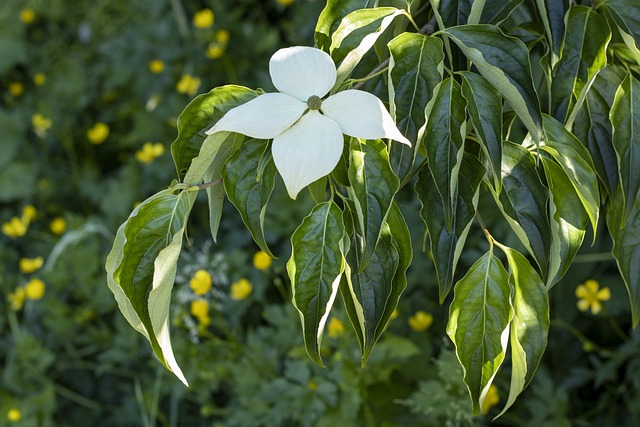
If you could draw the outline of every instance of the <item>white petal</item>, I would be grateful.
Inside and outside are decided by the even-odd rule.
[[[342,132],[335,122],[316,111],[310,110],[293,126],[274,139],[272,147],[273,158],[277,169],[282,177],[290,197],[295,200],[298,194],[303,188],[322,177],[329,174],[336,166],[342,154],[344,142]]]
[[[281,92],[291,95],[304,102],[312,95],[323,97],[331,90],[336,80],[336,68],[330,56],[323,51],[315,48],[301,46],[279,49],[271,58],[269,65],[269,70],[274,86]]]
[[[410,141],[405,138],[397,128],[392,118],[381,101],[375,96],[367,92],[356,90],[346,90],[331,96],[322,103],[321,111],[337,123],[345,134],[354,137],[368,139],[389,138],[411,146]]]
[[[210,134],[221,131],[237,132],[253,138],[270,139],[278,135],[295,123],[301,116],[307,108],[306,104],[288,95],[279,93],[268,93],[259,96],[246,103],[234,108],[229,111],[210,129],[205,133]]]

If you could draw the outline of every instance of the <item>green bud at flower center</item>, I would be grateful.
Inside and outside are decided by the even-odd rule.
[[[319,97],[315,95],[309,97],[307,101],[307,105],[310,110],[319,110],[321,107],[322,103],[322,99]]]

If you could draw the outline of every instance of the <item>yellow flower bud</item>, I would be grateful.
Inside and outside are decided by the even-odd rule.
[[[41,280],[37,278],[32,278],[25,286],[25,295],[27,299],[33,300],[37,300],[41,299],[44,295],[45,291],[45,283]]]
[[[156,74],[160,74],[164,71],[165,65],[163,61],[161,60],[156,59],[149,62],[149,69],[152,73]]]
[[[269,268],[272,264],[272,260],[270,256],[265,252],[260,250],[254,254],[253,259],[253,264],[256,269],[261,270],[265,270]]]
[[[25,235],[28,228],[28,223],[25,223],[22,219],[17,217],[13,217],[10,221],[3,223],[2,228],[2,233],[11,238],[21,237]]]
[[[36,271],[42,267],[43,263],[43,257],[37,257],[35,258],[21,258],[19,261],[19,267],[21,272],[25,274],[30,274]]]
[[[338,318],[334,317],[332,317],[329,323],[328,328],[328,335],[332,338],[337,338],[341,336],[342,336],[345,331],[345,328],[343,324]]]
[[[51,221],[50,226],[50,230],[53,234],[58,235],[60,235],[64,233],[67,227],[65,219],[61,217],[56,217]]]
[[[418,311],[412,316],[408,319],[408,323],[411,329],[417,332],[423,332],[427,330],[432,325],[433,321],[433,315],[424,311]]]
[[[18,97],[22,95],[24,91],[24,85],[20,82],[10,82],[8,87],[8,91],[10,95],[14,97]]]
[[[7,419],[11,422],[17,422],[21,420],[22,416],[21,411],[15,408],[11,408],[7,413]]]
[[[224,46],[216,42],[214,42],[209,44],[206,53],[207,58],[212,59],[218,59],[224,54],[225,50]]]
[[[231,298],[235,300],[242,300],[247,298],[252,292],[253,287],[251,283],[247,279],[243,278],[235,282],[231,285],[230,290]]]
[[[219,29],[221,30],[217,30],[214,36],[215,40],[220,43],[224,45],[225,45],[229,42],[230,38],[230,33],[228,30],[224,29]]]
[[[36,14],[34,10],[30,8],[25,8],[20,11],[20,19],[22,23],[26,24],[30,24],[34,22],[36,18]]]
[[[91,144],[98,145],[103,143],[108,138],[110,130],[109,126],[106,123],[98,122],[88,130],[86,134],[87,138]]]
[[[46,81],[46,75],[43,73],[38,73],[34,75],[33,80],[34,84],[37,86],[43,86]]]
[[[180,93],[184,93],[193,96],[196,94],[201,83],[200,78],[186,74],[181,77],[176,86],[176,90]]]
[[[212,277],[206,270],[202,270],[202,269],[195,272],[194,276],[190,279],[190,286],[194,293],[198,295],[203,295],[207,293],[211,289],[212,283]]]
[[[30,224],[37,216],[37,209],[32,205],[27,205],[23,208],[22,217],[22,221],[26,223],[26,224]]]
[[[215,17],[213,11],[210,9],[202,9],[194,14],[193,21],[193,25],[197,28],[204,29],[213,26]]]
[[[12,310],[17,311],[23,307],[26,296],[24,288],[20,287],[13,292],[9,293],[7,298],[10,304]]]

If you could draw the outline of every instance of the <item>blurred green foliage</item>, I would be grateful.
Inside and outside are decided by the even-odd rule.
[[[176,354],[192,386],[185,388],[152,357],[148,343],[126,323],[105,283],[104,260],[116,229],[135,205],[174,177],[168,148],[176,133],[176,118],[193,95],[230,82],[270,89],[265,63],[277,47],[311,43],[315,20],[324,3],[318,0],[275,1],[239,0],[199,1],[161,0],[70,2],[63,0],[7,0],[0,9],[0,223],[14,225],[0,233],[0,426],[247,426],[454,426],[485,425],[499,410],[490,407],[488,416],[472,419],[460,369],[449,342],[442,339],[447,315],[438,304],[435,273],[427,254],[417,254],[397,316],[373,352],[366,367],[361,368],[357,343],[342,310],[330,327],[323,356],[328,368],[322,370],[307,359],[284,268],[289,249],[288,236],[311,208],[310,200],[293,202],[280,190],[267,217],[268,241],[280,258],[266,269],[258,270],[251,261],[256,249],[233,207],[226,204],[217,247],[210,242],[206,204],[199,201],[189,229],[190,246],[182,255],[174,293],[172,336]],[[610,247],[590,247],[582,255],[582,260],[553,291],[552,324],[549,346],[536,379],[510,412],[495,422],[499,425],[541,426],[640,425],[639,393],[640,335],[629,332],[627,297],[611,260],[597,258]],[[575,286],[593,277],[611,289],[612,296],[598,316],[576,310]],[[200,268],[212,275],[212,289],[199,297],[188,283]],[[484,245],[480,231],[475,229],[461,263],[470,267]],[[420,229],[418,200],[404,199],[401,206],[413,229]],[[214,12],[213,25],[198,29],[193,23],[196,13],[208,7]],[[432,324],[410,328],[409,320],[419,309],[434,315]],[[243,277],[252,284],[247,297],[233,300],[233,288]],[[42,267],[20,268],[20,259],[43,257]],[[206,300],[206,317],[193,316],[192,302]],[[44,296],[34,293],[33,278],[45,282]],[[509,385],[500,383],[497,394],[506,396]],[[414,235],[414,247],[422,248],[422,236]]]

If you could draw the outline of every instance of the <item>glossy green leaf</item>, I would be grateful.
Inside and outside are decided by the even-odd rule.
[[[320,354],[320,348],[325,324],[337,293],[341,277],[345,268],[344,255],[342,246],[345,233],[342,212],[333,201],[318,204],[291,236],[292,253],[287,265],[287,270],[292,285],[293,303],[300,315],[305,345],[309,357],[320,366],[324,366]]]
[[[635,0],[605,0],[598,2],[598,8],[604,6],[608,15],[615,23],[624,42],[640,66],[640,4]]]
[[[512,405],[517,397],[527,386],[533,378],[547,344],[550,322],[548,293],[540,277],[525,257],[515,250],[504,246],[498,245],[506,254],[510,269],[509,282],[513,290],[512,300],[514,315],[510,325],[511,364],[512,363],[510,392],[507,401],[499,416],[505,413],[508,408]]]
[[[615,194],[618,178],[618,170],[616,154],[612,142],[612,128],[609,116],[613,102],[615,93],[622,80],[619,74],[610,67],[605,67],[597,76],[592,86],[588,92],[584,103],[571,130],[580,141],[587,146],[602,184],[609,195]]]
[[[600,204],[599,187],[595,167],[588,150],[575,136],[566,130],[562,124],[546,114],[543,118],[545,133],[545,140],[541,148],[555,159],[567,175],[579,197],[581,202],[589,217],[595,235],[597,228]]]
[[[458,172],[462,161],[464,140],[466,135],[466,102],[462,95],[460,85],[450,76],[435,88],[433,99],[429,103],[425,112],[428,118],[424,142],[430,171],[437,189],[443,201],[444,216],[447,231],[451,230],[455,214],[458,180]]]
[[[320,14],[315,29],[315,41],[318,48],[328,52],[331,44],[331,36],[337,28],[344,17],[355,10],[362,9],[373,6],[374,0],[327,0],[326,5]]]
[[[359,261],[359,272],[366,267],[374,253],[394,197],[399,187],[399,181],[391,169],[386,145],[380,141],[367,141],[366,144],[353,137],[351,141],[350,160],[348,174],[350,186],[348,190],[350,199],[354,202],[359,233],[363,236],[362,249]]]
[[[481,147],[490,164],[490,169],[493,173],[495,190],[500,193],[501,186],[502,142],[502,99],[499,93],[480,75],[469,72],[461,72],[462,78],[462,93],[467,101],[467,109],[472,120],[475,132]]]
[[[572,124],[577,113],[576,109],[580,108],[589,89],[598,73],[607,64],[606,51],[611,36],[611,32],[605,18],[587,6],[576,6],[570,8],[567,18],[566,33],[559,60],[555,67],[551,88],[551,107],[552,115],[559,121],[564,124],[570,114],[568,122]]]
[[[438,10],[445,27],[449,27],[467,24],[468,19],[474,0],[438,0],[431,2],[432,6]]]
[[[455,286],[454,297],[449,310],[449,321],[447,325],[447,334],[455,344],[457,356],[464,370],[464,380],[471,395],[473,414],[479,416],[482,412],[483,401],[496,373],[504,360],[508,337],[507,333],[509,324],[513,316],[513,310],[511,306],[511,287],[509,283],[509,277],[500,260],[490,250],[478,260]]]
[[[403,33],[387,44],[391,55],[389,66],[389,95],[391,114],[395,118],[398,129],[413,143],[410,147],[404,144],[391,144],[390,151],[391,166],[401,180],[407,177],[412,169],[420,143],[419,134],[426,121],[424,111],[428,102],[432,97],[434,89],[442,80],[444,54],[442,41],[437,38],[414,33]]]
[[[551,227],[547,213],[548,191],[543,185],[536,169],[536,163],[531,153],[522,146],[506,141],[503,146],[503,162],[502,166],[503,190],[499,195],[492,191],[497,204],[503,215],[519,239],[534,258],[543,273],[543,278],[547,277],[551,239],[550,231]]]
[[[612,252],[615,258],[620,272],[624,280],[629,295],[632,315],[632,326],[636,328],[640,320],[640,201],[636,199],[627,217],[625,219],[625,199],[620,186],[616,193],[611,199],[609,204],[606,218],[608,229],[613,240],[613,247]]]
[[[422,206],[420,214],[427,228],[430,239],[431,254],[434,262],[439,288],[439,302],[443,303],[452,286],[457,263],[465,243],[467,235],[475,215],[478,199],[478,189],[485,172],[484,166],[471,155],[467,155],[463,159],[459,177],[459,187],[455,217],[451,230],[447,231],[444,215],[444,209],[442,199],[439,195],[430,172],[425,167],[420,173],[415,188]]]
[[[457,44],[468,59],[475,65],[482,76],[494,86],[508,102],[529,131],[532,137],[537,143],[541,140],[542,122],[538,97],[533,83],[528,51],[523,42],[516,38],[507,36],[496,26],[483,24],[477,25],[467,25],[448,28],[442,32]]]
[[[543,157],[542,160],[549,189],[550,197],[549,201],[551,220],[551,247],[549,273],[547,281],[547,287],[551,287],[560,280],[569,268],[583,241],[589,217],[585,209],[581,207],[582,203],[570,179],[562,167],[550,159]]]
[[[507,19],[511,14],[520,4],[524,0],[486,0],[481,16],[480,23],[499,25]]]
[[[167,321],[169,300],[175,274],[175,268],[188,216],[195,200],[196,192],[173,188],[161,192],[149,198],[135,209],[129,218],[120,228],[106,264],[109,287],[116,297],[119,307],[132,326],[148,338],[155,353],[164,365],[171,370],[186,384],[185,380],[176,362],[171,349]]]
[[[555,64],[560,53],[565,32],[565,15],[569,7],[569,0],[536,0],[536,4],[545,29],[545,33],[553,56],[552,64]]]
[[[617,156],[620,181],[624,201],[621,225],[630,217],[635,203],[640,197],[640,172],[638,168],[640,162],[640,82],[629,73],[622,82],[617,91],[610,114],[610,118],[613,129],[613,145]]]
[[[270,146],[266,140],[259,140],[253,139],[244,143],[240,149],[228,159],[222,171],[225,193],[241,215],[243,221],[253,237],[257,245],[265,252],[273,257],[264,236],[264,220],[268,203],[275,185],[276,168],[271,156]],[[259,164],[263,156],[269,159],[264,170],[260,171]],[[262,172],[259,178],[258,172]]]
[[[256,97],[257,92],[241,86],[229,85],[215,88],[208,93],[200,95],[193,100],[177,118],[178,136],[171,146],[172,155],[180,179],[184,178],[193,159],[198,155],[206,137],[205,131],[215,124],[227,111]]]

